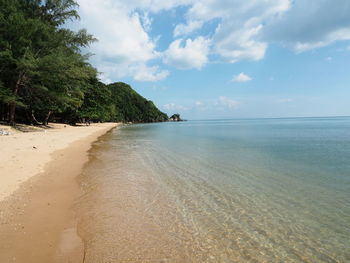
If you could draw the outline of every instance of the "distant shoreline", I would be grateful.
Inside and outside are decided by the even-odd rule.
[[[92,143],[98,138],[119,125],[118,123],[104,123],[87,126],[74,127],[63,125],[53,125],[54,128],[43,132],[15,133],[11,131],[10,135],[0,136],[0,167],[1,171],[0,188],[0,262],[8,262],[14,259],[18,262],[81,262],[83,255],[83,244],[77,234],[75,214],[73,208],[75,199],[80,195],[80,188],[76,180],[88,158],[87,152],[90,148]]]
[[[313,118],[317,119],[324,118],[350,118],[350,116],[346,115],[342,116],[343,115],[339,116],[303,116],[285,117],[259,117],[233,118],[222,118],[204,119],[189,119],[185,121],[220,121],[239,120],[258,120],[281,119],[309,119]]]

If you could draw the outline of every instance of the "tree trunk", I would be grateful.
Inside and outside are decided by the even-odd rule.
[[[5,109],[6,105],[2,103],[0,103],[0,120],[3,121],[5,120]]]
[[[11,102],[10,105],[10,125],[13,126],[15,125],[15,121],[16,107],[16,102]],[[17,94],[17,90],[18,91],[17,89],[16,93],[13,94]]]
[[[16,106],[16,102],[11,102],[9,106],[10,106],[9,115],[10,115],[9,118],[10,125],[13,126],[15,125],[15,116]],[[18,93],[20,85],[24,76],[24,73],[20,72],[22,73],[19,73],[19,76],[12,90],[12,93],[14,97],[16,97]]]
[[[47,126],[48,124],[49,119],[52,113],[52,111],[49,111],[47,114],[43,123],[43,125]]]
[[[11,103],[10,104],[10,117],[9,115],[10,121],[10,125],[13,126],[15,125],[15,116],[16,104],[17,103],[13,102]]]
[[[33,123],[34,121],[35,125],[40,125],[40,123],[36,118],[34,114],[34,110],[31,110],[31,122]]]

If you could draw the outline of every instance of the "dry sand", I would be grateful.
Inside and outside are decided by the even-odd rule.
[[[87,152],[92,144],[97,138],[118,125],[114,123],[105,123],[88,126],[74,127],[62,125],[57,125],[52,129],[38,132],[22,133],[11,131],[11,135],[5,136],[0,136],[0,262],[24,262],[28,263],[53,262],[83,262],[83,245],[77,234],[74,210],[74,202],[80,193],[80,189],[76,181],[76,177],[81,171],[88,158]]]

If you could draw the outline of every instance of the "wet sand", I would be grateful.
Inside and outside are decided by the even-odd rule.
[[[90,148],[92,143],[100,136],[118,125],[110,123],[85,127],[69,127],[59,130],[51,130],[45,133],[15,134],[8,137],[1,137],[0,180],[0,262],[83,262],[84,252],[84,247],[81,240],[77,234],[74,207],[76,198],[81,194],[76,178],[80,173],[85,163],[88,159],[87,152]],[[15,156],[18,161],[9,161],[8,157]],[[36,150],[30,155],[31,149]],[[36,144],[35,148],[29,147]]]

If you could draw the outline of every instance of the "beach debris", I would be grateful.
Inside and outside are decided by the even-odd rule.
[[[35,146],[33,146],[33,149],[37,149],[37,147]]]
[[[10,135],[10,132],[5,129],[0,129],[0,136],[5,135]]]

